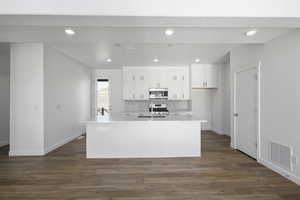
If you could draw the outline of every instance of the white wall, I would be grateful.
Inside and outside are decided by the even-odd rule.
[[[9,129],[10,109],[10,72],[9,74],[10,68],[10,49],[8,45],[6,50],[0,51],[0,147],[9,144]]]
[[[39,43],[19,43],[17,44],[11,44],[11,66],[10,70],[11,88],[11,107],[10,142],[10,155],[44,155],[44,125],[43,98],[44,100],[43,91],[43,59],[44,53],[43,48],[43,44]]]
[[[203,129],[206,130],[212,130],[212,93],[215,92],[211,89],[193,89],[191,93],[192,103],[192,112],[193,116],[202,120],[207,120],[208,122],[203,124]]]
[[[66,143],[84,133],[84,125],[81,121],[90,119],[90,96],[91,72],[89,68],[83,66],[78,62],[70,58],[50,47],[45,46],[44,85],[44,96],[45,94],[44,102],[45,110],[44,108],[45,126],[45,151],[48,152]]]
[[[257,65],[260,59],[262,61],[261,76],[261,157],[261,161],[268,166],[284,174],[289,174],[291,179],[299,183],[300,185],[300,136],[299,134],[300,126],[299,122],[300,118],[300,95],[299,90],[300,80],[299,76],[300,72],[299,64],[300,46],[300,31],[295,31],[269,42],[263,46],[246,46],[236,49],[231,52],[231,57],[232,69],[233,71],[245,66]],[[294,154],[297,158],[298,162],[294,167],[294,171],[288,172],[271,163],[269,157],[269,145],[270,141],[289,146],[294,149]]]
[[[10,155],[14,156],[21,155],[42,155],[66,143],[80,135],[84,132],[84,125],[80,121],[90,119],[90,70],[73,59],[67,57],[63,54],[52,48],[45,46],[41,43],[20,43],[11,45],[11,110],[10,139]]]
[[[246,0],[228,0],[224,1],[216,0],[191,0],[187,1],[177,0],[150,0],[109,0],[88,0],[84,1],[80,0],[43,0],[43,4],[38,0],[26,0],[26,4],[22,4],[17,0],[1,0],[0,14],[32,14],[41,15],[45,14],[50,15],[84,15],[88,16],[93,15],[101,16],[105,15],[114,16],[200,16],[205,17],[209,16],[218,17],[299,17],[300,15],[298,8],[300,7],[300,2],[297,0]]]
[[[278,143],[292,147],[298,159],[298,164],[294,166],[293,175],[297,176],[298,183],[300,184],[300,122],[300,91],[299,93],[300,77],[299,59],[300,53],[300,31],[295,31],[295,32],[279,38],[266,44],[264,50],[261,73],[262,73],[261,86],[261,105],[262,109],[261,122],[262,125],[261,130],[262,133],[261,138],[261,159],[268,161],[269,159],[268,149],[270,140]]]
[[[111,113],[119,113],[124,111],[123,91],[123,80],[122,69],[111,69],[113,70],[108,69],[104,69],[102,70],[95,70],[95,81],[97,81],[97,79],[109,79],[110,83],[110,100],[111,106],[112,108]],[[96,96],[92,97],[95,98],[95,97]]]
[[[192,111],[194,116],[198,118],[207,120],[208,122],[203,125],[204,130],[211,130],[219,134],[226,135],[230,136],[230,64],[218,64],[218,72],[217,76],[218,88],[216,89],[192,89],[192,96],[191,94],[192,102]]]
[[[230,136],[230,65],[229,63],[227,64],[219,64],[218,77],[218,89],[212,91],[212,107],[211,105],[212,111],[211,109],[212,115],[211,119],[212,121],[212,130],[217,133],[219,134],[226,135]]]

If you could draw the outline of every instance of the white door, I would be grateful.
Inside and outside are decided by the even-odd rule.
[[[252,68],[252,69],[236,73],[236,111],[235,115],[236,119],[236,141],[237,149],[245,153],[254,158],[257,158],[257,72],[256,68]]]

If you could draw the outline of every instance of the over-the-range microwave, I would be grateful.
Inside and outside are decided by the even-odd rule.
[[[149,99],[168,99],[168,88],[150,88],[149,91]]]

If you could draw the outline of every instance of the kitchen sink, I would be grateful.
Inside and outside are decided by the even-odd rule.
[[[140,118],[164,118],[167,116],[161,115],[140,115],[136,117]]]
[[[151,118],[153,116],[147,115],[139,115],[138,118]]]

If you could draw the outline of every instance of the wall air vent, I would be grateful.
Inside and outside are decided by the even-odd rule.
[[[277,143],[271,142],[270,145],[270,159],[272,163],[285,169],[289,171],[293,170],[292,169],[291,163],[292,151],[290,147],[282,145]]]

